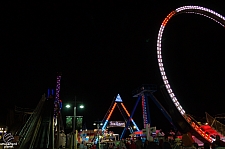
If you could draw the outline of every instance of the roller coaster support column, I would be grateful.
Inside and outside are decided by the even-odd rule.
[[[129,119],[128,120],[124,129],[120,137],[120,140],[124,137],[125,133],[128,128],[130,124],[130,121],[133,121],[132,118],[138,104],[141,98],[141,96],[139,97],[138,98],[132,112]]]
[[[54,136],[55,138],[54,133],[54,117],[52,115],[51,122],[51,143],[50,141],[52,148],[50,149],[54,149]]]

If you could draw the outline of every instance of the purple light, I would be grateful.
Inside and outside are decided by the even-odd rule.
[[[60,85],[61,75],[58,75],[57,78],[56,91],[55,99],[54,104],[55,102],[54,114],[56,117],[57,113],[57,110],[59,110],[59,99]]]
[[[218,20],[209,16],[206,14],[204,13],[208,13],[212,14],[212,15],[217,17],[223,20],[224,21],[225,21],[225,17],[224,17],[216,12],[207,8],[202,7],[198,6],[185,6],[178,8],[174,11],[178,12],[182,12],[184,11],[185,13],[193,13],[197,14],[202,15],[211,19],[223,26],[225,25]],[[196,10],[199,10],[204,11],[202,13],[196,12]],[[188,10],[189,10],[189,11],[185,11]],[[190,11],[191,10],[191,12]]]
[[[59,96],[60,88],[60,84],[61,76],[57,76],[57,82],[56,89],[56,93],[55,102],[59,102]]]

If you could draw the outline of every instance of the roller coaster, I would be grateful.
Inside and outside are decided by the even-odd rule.
[[[178,101],[171,87],[167,78],[165,70],[163,65],[162,54],[162,35],[165,28],[168,22],[173,16],[184,13],[188,13],[195,14],[207,17],[221,25],[223,27],[225,27],[225,17],[210,9],[198,6],[184,6],[176,9],[167,15],[167,16],[163,21],[160,27],[157,40],[157,52],[158,64],[161,76],[164,84],[162,88],[162,91],[164,95],[166,100],[170,107],[170,113],[173,118],[173,121],[177,122],[177,127],[184,132],[190,132],[198,138],[203,142],[207,142],[211,144],[214,139],[212,136],[217,132],[216,134],[222,136],[220,137],[224,137],[225,134],[221,132],[215,131],[214,131],[213,135],[209,130],[213,130],[213,128],[212,128],[208,125],[208,132],[207,130],[204,126],[197,123],[190,115],[186,114],[186,113]]]

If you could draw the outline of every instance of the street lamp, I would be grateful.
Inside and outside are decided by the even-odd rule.
[[[97,143],[98,149],[100,149],[100,145],[99,134],[99,130],[100,126],[104,125],[103,124],[102,121],[96,121],[92,124],[95,125],[97,125],[97,135],[98,143],[97,141],[98,145]]]
[[[66,108],[70,108],[70,105],[66,105]]]
[[[73,134],[72,132],[73,136],[73,147],[71,148],[76,149],[77,149],[77,144],[76,146],[77,142],[76,134],[77,136],[76,131],[76,125],[75,124],[77,115],[76,114],[76,96],[75,98],[74,110],[73,121]],[[66,106],[66,108],[70,108],[71,107],[68,103]],[[79,108],[83,109],[84,107],[84,105],[80,105]]]

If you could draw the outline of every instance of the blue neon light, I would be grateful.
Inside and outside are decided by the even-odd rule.
[[[102,131],[104,131],[106,126],[108,122],[108,120],[106,120],[102,128]]]
[[[49,99],[50,95],[50,89],[48,89],[48,94],[47,96]]]
[[[140,131],[138,127],[134,121],[133,119],[131,120],[132,122],[135,126],[138,131]]]
[[[54,93],[54,89],[52,89],[52,94],[51,92],[52,96],[56,95]]]
[[[96,138],[95,143],[96,145],[98,142],[98,138]]]
[[[115,102],[123,102],[122,99],[119,94],[118,94],[116,98]]]

